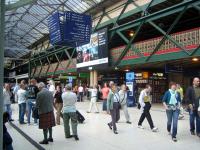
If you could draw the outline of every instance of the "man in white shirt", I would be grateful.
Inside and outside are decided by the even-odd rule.
[[[24,84],[20,84],[20,88],[17,92],[17,99],[19,107],[19,123],[21,124],[25,124],[24,120],[24,116],[26,111],[26,94],[25,85]]]
[[[79,93],[78,97],[79,95],[79,101],[82,102],[83,100],[83,92],[84,90],[81,84],[78,89],[78,95]]]
[[[11,99],[10,85],[6,83],[4,86],[3,93],[4,108],[4,111],[9,113],[9,121],[13,121],[12,116],[11,102],[10,97]]]
[[[63,103],[63,118],[64,126],[65,136],[66,138],[70,138],[74,137],[76,141],[79,140],[77,132],[77,127],[78,123],[77,119],[76,108],[75,103],[76,105],[77,98],[76,94],[71,91],[72,89],[73,88],[69,85],[66,85],[66,93],[65,91],[62,95]],[[70,134],[70,127],[69,125],[71,119],[71,122],[73,135]]]
[[[89,89],[89,92],[91,92],[91,100],[89,110],[88,109],[87,113],[90,113],[94,104],[95,107],[95,111],[96,109],[95,113],[99,113],[99,109],[98,109],[96,101],[97,101],[98,95],[98,89],[97,91],[98,86],[94,86],[93,88]]]

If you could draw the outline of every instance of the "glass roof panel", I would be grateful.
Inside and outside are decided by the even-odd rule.
[[[20,46],[24,47],[22,50],[31,45],[35,42],[43,37],[44,35],[49,34],[47,18],[54,12],[57,11],[73,11],[79,13],[83,13],[103,0],[92,0],[88,1],[78,0],[38,0],[37,3],[27,5],[11,11],[7,11],[5,15],[5,34],[6,46],[12,46],[16,48],[16,46]],[[11,4],[15,3],[20,0],[6,0],[6,4]]]

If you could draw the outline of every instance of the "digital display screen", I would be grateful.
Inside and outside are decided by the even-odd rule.
[[[104,64],[108,64],[108,55],[107,38],[107,29],[102,29],[92,34],[90,38],[90,43],[79,47],[77,47],[77,68],[88,68],[90,67],[94,68],[97,66]]]

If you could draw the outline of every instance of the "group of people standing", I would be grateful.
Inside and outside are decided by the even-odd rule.
[[[56,125],[60,125],[60,118],[63,117],[64,126],[65,138],[70,138],[74,137],[76,141],[79,140],[77,132],[77,127],[78,123],[76,106],[75,105],[77,101],[77,95],[73,89],[71,85],[66,85],[66,87],[62,90],[61,86],[55,86],[54,82],[50,81],[48,85],[45,85],[42,81],[38,84],[35,79],[30,79],[30,85],[26,85],[24,81],[21,82],[15,96],[19,105],[19,124],[27,124],[24,120],[25,113],[27,116],[27,122],[29,126],[31,123],[31,112],[33,115],[35,125],[39,118],[39,128],[43,130],[44,139],[39,144],[48,144],[48,142],[53,142],[52,132],[52,128]],[[130,117],[127,106],[127,93],[128,89],[126,85],[122,84],[120,88],[112,81],[109,84],[105,83],[103,87],[95,86],[86,89],[90,92],[90,104],[89,108],[87,112],[91,113],[93,105],[95,108],[95,112],[99,114],[99,109],[97,105],[98,96],[98,92],[101,92],[102,97],[103,101],[102,110],[111,115],[111,122],[107,123],[109,129],[113,130],[113,134],[118,134],[116,123],[120,120],[120,110],[123,110],[126,119],[126,123],[131,124]],[[166,91],[162,99],[163,105],[166,111],[167,121],[167,130],[171,136],[173,141],[177,141],[176,137],[178,128],[178,121],[182,106],[181,104],[183,97],[183,91],[178,84],[174,82],[170,82],[169,86],[169,90]],[[196,135],[200,138],[200,78],[194,78],[192,86],[188,88],[185,95],[185,99],[189,104],[187,109],[189,113],[190,119],[190,130],[192,135]],[[147,84],[144,89],[140,93],[138,103],[138,107],[141,111],[141,115],[138,124],[138,128],[143,129],[142,123],[146,118],[152,131],[157,133],[158,129],[154,124],[150,111],[152,98],[151,94],[152,86]],[[4,101],[4,111],[9,114],[9,121],[13,121],[12,118],[12,112],[10,99],[10,95],[9,84],[5,84],[3,93]],[[78,92],[83,97],[83,87],[80,86]],[[73,134],[70,134],[70,121],[71,125]],[[55,120],[54,113],[54,107],[56,110],[56,118]],[[34,114],[36,109],[37,114]]]
[[[60,86],[55,87],[54,82],[50,81],[48,85],[46,85],[42,82],[38,83],[35,79],[31,79],[29,85],[26,85],[24,80],[20,81],[19,88],[15,91],[16,96],[15,97],[19,107],[19,124],[26,124],[31,125],[31,113],[34,120],[34,125],[38,125],[39,129],[43,129],[44,139],[38,143],[43,144],[48,144],[48,142],[53,142],[52,132],[52,128],[56,125],[60,125],[61,110],[63,110],[63,117],[65,137],[70,138],[74,137],[76,141],[79,140],[77,133],[77,127],[78,121],[77,123],[76,109],[75,105],[77,98],[76,94],[72,92],[72,88],[69,84],[65,87],[65,91],[63,93]],[[9,121],[13,121],[12,118],[12,114],[11,103],[10,99],[11,95],[9,84],[6,83],[4,86],[3,96],[4,100],[4,112],[7,112],[9,115]],[[71,119],[73,135],[70,134],[70,129],[69,125]],[[54,115],[54,107],[56,110],[56,122]],[[24,117],[26,113],[27,119],[26,123]],[[39,124],[37,123],[39,119]]]

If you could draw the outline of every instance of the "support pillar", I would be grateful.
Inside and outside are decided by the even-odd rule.
[[[98,83],[98,75],[97,71],[93,71],[93,79],[94,77],[93,81],[93,85],[97,85]]]
[[[4,31],[5,25],[5,0],[0,0],[0,34],[1,32],[0,41],[0,62],[1,60],[0,65],[0,150],[3,150],[3,86],[4,80],[3,82],[4,78],[4,35],[5,29]]]
[[[97,71],[90,71],[90,86],[92,86],[93,88],[93,86],[98,84],[98,75]]]
[[[93,71],[90,71],[90,87],[93,86]]]

